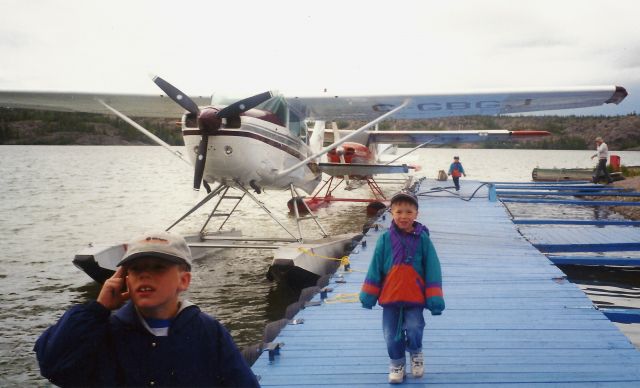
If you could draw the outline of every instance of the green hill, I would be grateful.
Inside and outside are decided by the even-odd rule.
[[[640,150],[640,118],[635,114],[621,116],[478,116],[456,117],[415,121],[403,120],[390,120],[382,123],[380,129],[413,130],[477,130],[498,129],[521,130],[543,130],[551,132],[553,136],[520,142],[491,142],[472,144],[460,144],[459,147],[494,148],[574,149],[594,149],[593,139],[597,136],[602,136],[612,150]],[[94,114],[38,111],[15,109],[0,109],[0,144],[100,145],[129,145],[152,144],[150,140],[122,120],[114,116]],[[180,129],[176,119],[136,119],[137,122],[171,145],[183,145]],[[341,121],[337,123],[341,129],[356,129],[365,122]]]

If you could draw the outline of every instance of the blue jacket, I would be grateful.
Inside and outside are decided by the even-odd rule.
[[[47,329],[36,342],[35,349],[42,375],[56,385],[67,386],[213,386],[258,387],[257,379],[246,363],[226,330],[219,322],[203,312],[195,305],[184,308],[171,323],[168,336],[154,336],[141,323],[133,304],[129,302],[113,314],[98,302],[75,306],[67,311],[55,325]]]

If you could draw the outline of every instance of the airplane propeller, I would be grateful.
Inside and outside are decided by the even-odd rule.
[[[261,93],[235,102],[221,109],[210,107],[200,110],[197,104],[185,94],[171,84],[156,75],[153,79],[154,83],[170,97],[173,101],[192,114],[197,115],[198,126],[201,133],[201,137],[198,147],[194,171],[194,182],[193,189],[199,190],[203,177],[206,160],[209,136],[220,128],[222,124],[222,120],[237,117],[241,114],[272,98],[272,92],[267,92]]]
[[[163,79],[157,76],[153,76],[153,82],[163,90],[168,97],[169,97],[175,102],[186,110],[193,114],[199,114],[199,108],[197,104],[184,93]]]

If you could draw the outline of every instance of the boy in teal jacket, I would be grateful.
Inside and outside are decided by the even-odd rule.
[[[414,377],[422,377],[424,371],[422,347],[422,340],[425,323],[423,313],[425,307],[430,310],[432,315],[440,315],[445,307],[441,283],[441,271],[438,257],[425,226],[415,221],[418,214],[418,200],[411,192],[402,191],[391,198],[391,212],[393,219],[391,226],[379,239],[360,294],[360,300],[363,307],[371,309],[377,302],[383,307],[383,330],[390,360],[389,383],[400,383],[404,380],[406,359],[404,351],[409,350],[412,365],[411,370]]]
[[[460,177],[464,175],[466,178],[466,174],[458,156],[454,156],[454,160],[451,164],[448,173],[449,176],[452,176],[453,181],[455,186],[455,190],[458,191],[460,190],[460,186],[459,181]]]

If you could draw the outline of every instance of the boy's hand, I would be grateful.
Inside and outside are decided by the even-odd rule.
[[[124,269],[123,267],[119,267],[112,277],[106,280],[96,301],[101,304],[107,309],[112,310],[119,308],[125,301],[129,299],[129,291],[121,292],[125,283]]]

